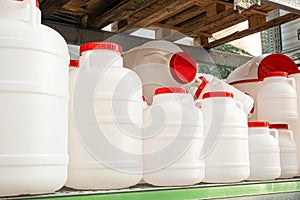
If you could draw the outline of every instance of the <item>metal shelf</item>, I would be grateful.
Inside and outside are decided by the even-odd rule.
[[[206,199],[227,198],[262,195],[280,193],[300,192],[300,178],[296,178],[292,179],[288,179],[272,181],[248,182],[244,182],[232,184],[200,184],[192,186],[180,187],[155,187],[145,184],[141,184],[131,188],[116,190],[105,190],[83,191],[73,190],[68,188],[64,188],[56,193],[43,195],[27,196],[23,196],[7,198],[5,199],[38,199],[51,200],[55,199],[66,200],[87,200],[85,199],[94,200],[124,200],[128,199],[133,200],[161,199],[170,200],[193,199]]]

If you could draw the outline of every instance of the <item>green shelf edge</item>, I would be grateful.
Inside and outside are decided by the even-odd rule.
[[[200,187],[186,188],[165,189],[155,190],[145,190],[125,192],[110,193],[92,194],[78,194],[74,196],[46,197],[36,199],[51,200],[116,200],[137,200],[144,199],[142,200],[162,199],[166,200],[199,199],[205,199],[226,198],[246,196],[254,196],[266,194],[283,193],[300,192],[300,179],[296,180],[279,182],[255,183],[238,184],[214,186],[206,185],[201,185]]]

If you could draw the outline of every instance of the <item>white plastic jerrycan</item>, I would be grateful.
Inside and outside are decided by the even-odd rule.
[[[297,175],[298,173],[299,165],[298,167],[297,147],[294,141],[293,132],[290,130],[288,130],[288,124],[271,124],[270,127],[278,130],[279,140],[280,153],[281,169],[281,173],[280,178],[291,178]]]
[[[114,43],[100,42],[85,43],[80,48],[80,68],[70,72],[70,77],[76,77],[76,79],[70,79],[70,109],[69,114],[70,118],[69,123],[70,128],[69,137],[69,150],[70,160],[68,178],[66,186],[77,189],[109,189],[126,188],[139,183],[142,178],[142,125],[143,109],[145,105],[142,100],[142,85],[138,75],[129,69],[123,68],[122,47]]]
[[[144,162],[144,174],[143,178],[145,182],[157,186],[169,186],[192,185],[201,182],[204,177],[204,160],[199,158],[203,143],[203,120],[201,111],[195,105],[192,95],[188,94],[186,89],[180,88],[158,88],[156,90],[152,105],[144,112],[143,150]]]
[[[198,77],[200,78],[195,78],[195,83],[193,84],[197,87],[198,87],[194,94],[194,99],[202,99],[204,94],[208,92],[221,91],[229,92],[233,93],[235,99],[243,104],[244,112],[248,115],[253,108],[254,104],[254,100],[248,95],[239,90],[223,81],[215,77],[212,77],[209,81],[203,76]]]
[[[280,152],[279,144],[278,139],[278,131],[275,129],[269,129],[269,122],[258,121],[260,122],[248,122],[249,130],[248,128],[249,136],[249,142],[250,164],[250,177],[246,180],[273,180],[277,178],[281,175]]]
[[[131,69],[137,73],[140,77],[142,81],[143,85],[143,93],[149,106],[152,102],[153,96],[156,89],[162,87],[183,87],[194,79],[196,75],[197,69],[196,63],[194,59],[191,55],[186,52],[183,52],[178,46],[173,43],[167,41],[161,40],[157,40],[155,41],[151,41],[146,43],[141,46],[133,48],[124,54],[124,67]]]
[[[69,57],[67,45],[62,36],[54,30],[41,24],[41,14],[36,5],[36,0],[17,1],[13,0],[0,0],[0,58],[1,62],[0,71],[0,107],[1,111],[0,120],[0,196],[7,196],[27,194],[52,193],[61,188],[66,183],[68,162],[67,145],[68,121],[68,71]]]
[[[296,121],[289,124],[290,125],[290,129],[293,131],[294,135],[294,140],[296,144],[297,147],[298,162],[299,171],[297,175],[300,175],[300,152],[298,149],[300,149],[300,116],[299,118],[300,112],[300,72],[298,69],[296,72],[290,73],[289,78],[294,78],[295,80],[296,85],[297,99],[298,117]]]
[[[259,91],[257,95],[257,119],[264,121],[268,121],[273,124],[284,124],[296,121],[298,117],[297,106],[297,95],[295,85],[295,80],[292,78],[287,78],[288,74],[285,72],[270,72],[266,74],[264,79],[259,86]]]
[[[204,149],[201,156],[205,158],[205,177],[203,182],[212,183],[219,183],[238,182],[248,178],[250,171],[249,157],[248,136],[247,117],[240,102],[235,100],[232,93],[220,91],[222,92],[211,92],[203,94],[203,100],[198,100],[197,102],[200,107],[204,117],[204,132],[205,136]]]

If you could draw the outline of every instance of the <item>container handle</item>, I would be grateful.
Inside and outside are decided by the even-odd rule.
[[[288,84],[291,85],[295,90],[296,88],[295,79],[293,78],[288,78],[286,79]]]
[[[269,129],[270,135],[273,135],[271,136],[276,137],[274,138],[278,141],[279,140],[278,131],[277,129]]]
[[[196,81],[197,79],[197,81],[202,83],[200,84],[199,85],[194,95],[194,100],[198,99],[200,96],[202,92],[208,83],[208,82],[205,78],[204,76],[200,76],[199,78],[195,78]]]

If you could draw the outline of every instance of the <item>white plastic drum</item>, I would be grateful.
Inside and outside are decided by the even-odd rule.
[[[277,130],[273,130],[269,129],[269,122],[248,122],[249,130],[248,128],[249,136],[249,142],[250,164],[250,177],[246,180],[273,180],[277,178],[281,175],[280,152],[278,140],[278,134]]]
[[[268,121],[273,124],[277,124],[288,123],[296,121],[298,117],[297,106],[297,95],[295,85],[295,80],[292,78],[287,78],[288,74],[285,72],[270,72],[266,74],[266,75],[263,81],[259,85],[259,91],[257,95],[257,119],[264,121]]]
[[[143,178],[145,182],[156,186],[169,186],[192,185],[201,182],[204,177],[204,160],[199,158],[203,143],[203,121],[201,111],[194,105],[194,101],[192,95],[188,94],[186,89],[178,88],[160,88],[156,90],[152,105],[144,111],[143,153],[144,151],[144,176]]]
[[[143,93],[148,104],[151,104],[153,97],[155,89],[162,87],[183,87],[194,79],[196,74],[197,70],[196,62],[192,56],[186,52],[184,52],[175,44],[171,42],[162,40],[157,40],[155,41],[151,41],[146,43],[141,46],[131,49],[124,54],[124,67],[131,69],[137,73],[140,77],[142,81],[143,85]]]
[[[40,12],[36,5],[36,0],[14,1],[0,0],[0,58],[1,62],[0,73],[0,105],[1,113],[0,118],[1,122],[0,129],[0,196],[9,196],[13,195],[47,193],[53,192],[61,188],[66,183],[68,158],[67,152],[68,112],[68,71],[69,57],[67,45],[62,36],[52,29],[40,24]]]
[[[293,134],[292,130],[288,130],[288,124],[271,124],[270,127],[278,130],[279,140],[280,151],[281,169],[281,173],[280,178],[291,178],[297,175],[299,167],[298,166],[297,147],[294,141]]]
[[[300,149],[300,116],[299,118],[300,112],[300,70],[299,72],[298,70],[288,76],[291,78],[293,78],[295,79],[297,95],[297,101],[298,113],[298,117],[296,121],[292,123],[290,123],[290,129],[293,131],[294,135],[294,140],[296,144],[297,148],[297,149]],[[299,170],[297,175],[300,175],[300,151],[298,150],[297,153],[299,159],[298,160],[298,164]]]
[[[211,92],[203,94],[203,99],[198,102],[201,108],[204,118],[204,125],[205,141],[204,146],[205,154],[205,178],[202,182],[215,183],[239,182],[248,178],[250,171],[248,139],[248,134],[247,117],[243,109],[242,104],[234,99],[232,93],[224,92]]]
[[[227,81],[229,83],[246,80],[253,79],[261,79],[265,77],[268,72],[281,71],[283,71],[289,73],[293,72],[298,69],[298,68],[294,61],[289,57],[283,54],[277,53],[275,54],[265,54],[255,57],[246,63],[241,66],[237,68],[228,76]]]
[[[74,70],[69,73],[72,78],[77,76],[76,81],[70,79],[71,104],[70,115],[69,151],[70,159],[68,179],[66,186],[77,189],[109,189],[126,188],[137,184],[142,178],[142,122],[143,108],[145,105],[142,100],[142,87],[140,79],[135,73],[128,69],[123,68],[122,51],[122,47],[114,43],[98,42],[84,44],[80,48],[80,66],[79,70]],[[90,88],[91,94],[87,92]]]

